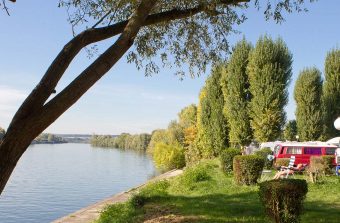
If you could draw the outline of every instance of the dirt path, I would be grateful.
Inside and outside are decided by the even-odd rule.
[[[133,192],[141,187],[142,187],[147,183],[154,181],[163,179],[167,179],[181,174],[184,171],[180,170],[173,170],[168,172],[167,172],[156,177],[137,187],[131,189],[127,191],[120,193],[101,201],[87,207],[81,209],[64,217],[58,219],[52,222],[53,223],[88,223],[92,222],[98,218],[100,214],[100,213],[107,205],[127,201]]]

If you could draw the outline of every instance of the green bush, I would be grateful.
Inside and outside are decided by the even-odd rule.
[[[107,206],[104,210],[100,215],[99,219],[94,222],[98,223],[130,223],[139,222],[138,217],[141,213],[142,215],[142,210],[140,209],[135,208],[130,202],[127,202],[123,203],[119,203]]]
[[[170,184],[167,180],[163,180],[154,182],[148,184],[144,187],[136,194],[135,194],[131,197],[129,201],[133,207],[138,208],[142,207],[147,202],[151,200],[154,200],[158,198],[166,196],[168,194],[167,190]]]
[[[316,183],[321,180],[323,176],[330,174],[332,174],[333,163],[334,156],[332,155],[329,155],[325,156],[311,156],[310,161],[310,163],[307,169],[307,173],[309,174],[310,178],[310,180],[314,183]]]
[[[260,199],[262,203],[265,208],[266,214],[271,218],[277,223],[296,223],[300,222],[300,215],[303,209],[303,201],[305,198],[308,191],[307,183],[305,180],[295,179],[284,179],[282,180],[277,180],[267,181],[260,183],[259,192]]]
[[[164,143],[157,143],[155,146],[154,150],[153,155],[154,160],[157,167],[163,169],[168,169],[181,168],[185,166],[185,162],[184,149],[181,145],[177,144],[174,144],[168,145]]]
[[[259,177],[261,176],[264,165],[264,161],[262,157],[255,155],[238,155],[234,157],[233,164],[234,178],[236,182],[236,183],[241,185],[245,184],[247,185],[256,184]]]
[[[222,170],[227,173],[229,173],[233,171],[233,158],[237,155],[241,155],[241,150],[239,149],[229,148],[227,149],[222,151],[220,155],[220,159]]]
[[[200,163],[190,167],[187,167],[181,176],[180,175],[178,179],[176,182],[175,190],[185,191],[186,190],[191,191],[199,187],[200,187],[200,185],[208,183],[211,178],[212,178],[209,171],[213,169],[211,166],[205,163]]]
[[[269,148],[263,148],[263,149],[256,151],[255,154],[256,155],[263,157],[265,163],[264,164],[264,168],[267,169],[271,169],[273,165],[273,160],[268,160],[267,156],[273,154],[272,150]]]
[[[188,146],[185,151],[185,162],[186,166],[191,166],[197,164],[203,158],[200,149],[198,147],[197,142],[194,142]]]
[[[210,179],[210,175],[209,174],[206,166],[201,164],[199,164],[191,168],[186,169],[186,170],[182,176],[186,184],[190,184],[208,180]]]
[[[324,155],[326,156],[322,156],[324,168],[324,171],[326,175],[330,175],[333,174],[333,170],[332,172],[333,166],[333,161],[335,157],[333,156],[335,155]]]
[[[289,164],[290,158],[279,158],[281,159],[276,159],[275,162],[274,166],[277,168],[281,167],[282,166],[288,166]]]

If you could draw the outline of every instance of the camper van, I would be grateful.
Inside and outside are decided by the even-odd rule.
[[[274,148],[274,155],[276,159],[285,158],[291,158],[289,157],[294,156],[296,157],[295,164],[301,163],[304,164],[309,164],[310,162],[310,157],[313,156],[331,155],[335,155],[335,151],[337,148],[337,146],[328,144],[327,143],[317,142],[288,142],[284,143],[281,143],[277,144]],[[335,164],[335,159],[333,162],[334,166]]]

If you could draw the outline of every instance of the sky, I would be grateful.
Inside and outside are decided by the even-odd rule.
[[[110,134],[118,134],[125,132],[133,134],[147,132],[160,128],[166,128],[169,122],[176,118],[181,109],[193,103],[198,103],[198,95],[210,70],[200,77],[194,78],[187,77],[181,81],[170,69],[162,69],[160,73],[146,78],[143,71],[137,70],[134,64],[129,64],[124,57],[93,87],[72,107],[67,111],[44,132],[53,133]],[[72,37],[71,27],[67,21],[66,9],[57,7],[58,1],[18,1],[14,4],[7,3],[10,10],[10,17],[4,11],[0,11],[0,126],[6,129],[19,106],[35,86],[57,54]],[[286,43],[293,56],[293,74],[291,83],[289,87],[289,102],[286,108],[288,120],[294,119],[295,105],[293,98],[294,83],[300,71],[307,67],[315,66],[323,72],[324,68],[324,61],[328,51],[336,47],[340,47],[340,0],[328,0],[306,5],[310,11],[299,13],[289,14],[285,16],[286,21],[281,24],[265,20],[263,14],[253,9],[247,11],[248,20],[244,24],[234,27],[241,32],[227,37],[231,46],[244,37],[254,45],[259,37],[265,34],[274,38],[281,37]],[[78,58],[72,63],[56,90],[58,92],[88,65],[92,62],[83,51]]]

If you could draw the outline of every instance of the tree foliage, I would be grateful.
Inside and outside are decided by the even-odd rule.
[[[194,104],[192,104],[182,109],[180,113],[178,114],[179,120],[179,125],[183,127],[184,129],[192,126],[196,125],[197,115],[197,106]]]
[[[297,125],[296,120],[291,120],[287,122],[284,129],[283,135],[285,140],[288,141],[294,141],[296,140],[297,132]]]
[[[185,166],[184,148],[180,145],[178,143],[172,144],[165,144],[160,142],[155,145],[153,156],[156,166],[159,168],[169,170],[167,169],[181,168]]]
[[[321,103],[322,85],[321,73],[318,69],[314,68],[307,68],[302,71],[299,76],[296,82],[294,92],[294,97],[297,106],[296,111],[296,115],[297,129],[299,137],[302,141],[311,141],[319,139],[323,128]]]
[[[240,0],[233,1],[229,0],[203,0],[193,1],[187,0],[173,1],[159,0],[152,10],[151,15],[155,15],[156,22],[150,21],[148,26],[144,26],[137,35],[135,41],[135,50],[130,51],[127,56],[129,62],[135,63],[138,69],[144,69],[146,75],[159,72],[161,67],[177,68],[176,74],[184,75],[182,64],[188,65],[188,71],[191,76],[199,75],[205,71],[209,63],[214,63],[225,57],[228,51],[229,46],[226,36],[235,31],[233,25],[243,23],[247,17],[243,10],[251,6],[257,8],[258,10],[263,9],[266,19],[273,19],[277,22],[283,21],[282,11],[291,12],[296,11],[300,11],[304,9],[304,0],[285,0],[275,1],[267,0],[266,3],[260,3],[260,1]],[[108,27],[113,24],[128,20],[132,13],[138,8],[140,1],[129,1],[125,0],[121,1],[81,0],[60,0],[60,6],[66,8],[69,13],[69,20],[74,30],[83,28],[83,24],[87,24],[90,21],[96,21],[101,20],[99,24],[104,27]],[[161,54],[161,63],[156,63],[152,58]],[[248,4],[243,4],[247,2],[251,2]]]
[[[247,70],[249,76],[250,90],[252,97],[250,104],[251,113],[250,113],[252,130],[254,130],[254,138],[260,142],[272,141],[278,138],[280,134],[286,118],[284,107],[287,103],[288,99],[288,93],[287,89],[291,76],[291,72],[292,56],[282,39],[272,40],[269,36],[264,36],[258,40],[255,47],[250,54]]]
[[[229,141],[231,146],[236,147],[240,147],[250,143],[252,137],[252,133],[250,125],[249,108],[250,97],[248,76],[246,73],[246,69],[248,62],[249,53],[252,48],[251,44],[244,39],[242,41],[238,42],[234,48],[226,68],[222,70],[221,82],[225,103],[223,111],[228,121],[229,133]]]
[[[123,134],[117,136],[105,135],[93,135],[91,138],[90,142],[92,146],[103,147],[107,147],[125,149],[129,149],[139,151],[146,151],[147,148],[151,139],[151,135],[146,133],[133,135],[126,133],[121,133]]]
[[[204,88],[201,93],[200,98],[198,111],[197,116],[197,126],[198,134],[197,138],[198,142],[198,147],[201,152],[203,157],[208,158],[218,156],[220,152],[228,146],[228,136],[227,121],[223,114],[224,100],[220,83],[221,75],[221,67],[217,67],[213,69],[211,74],[206,81]]]
[[[225,36],[234,31],[232,26],[242,23],[246,18],[244,9],[255,5],[259,10],[263,6],[266,19],[271,18],[278,22],[283,21],[283,12],[302,11],[305,0],[268,0],[264,3],[257,0],[247,4],[251,0],[202,0],[194,1],[184,0],[176,1],[154,0],[113,1],[91,0],[59,0],[59,7],[66,7],[70,16],[69,20],[73,28],[83,30],[74,36],[63,48],[53,61],[37,85],[27,97],[14,116],[0,145],[0,191],[2,192],[16,164],[31,142],[36,137],[75,103],[127,53],[128,61],[136,64],[138,68],[143,68],[147,75],[159,71],[159,65],[152,59],[156,56],[161,55],[161,65],[171,67],[181,75],[186,72],[180,68],[182,64],[186,64],[191,75],[203,73],[209,63],[217,62],[227,54],[228,44]],[[102,51],[93,62],[81,72],[66,86],[55,95],[55,90],[66,70],[82,49],[113,37],[107,49]]]
[[[323,87],[323,91],[324,123],[324,128],[325,126],[323,137],[327,139],[338,136],[339,135],[339,131],[335,129],[334,124],[335,119],[340,116],[340,49],[332,49],[327,55],[325,62],[325,78]]]
[[[179,120],[179,124],[183,129],[184,139],[183,144],[186,148],[187,147],[192,144],[195,140],[197,136],[197,128],[196,124],[197,120],[197,107],[194,103],[182,109],[180,113],[178,114]]]

